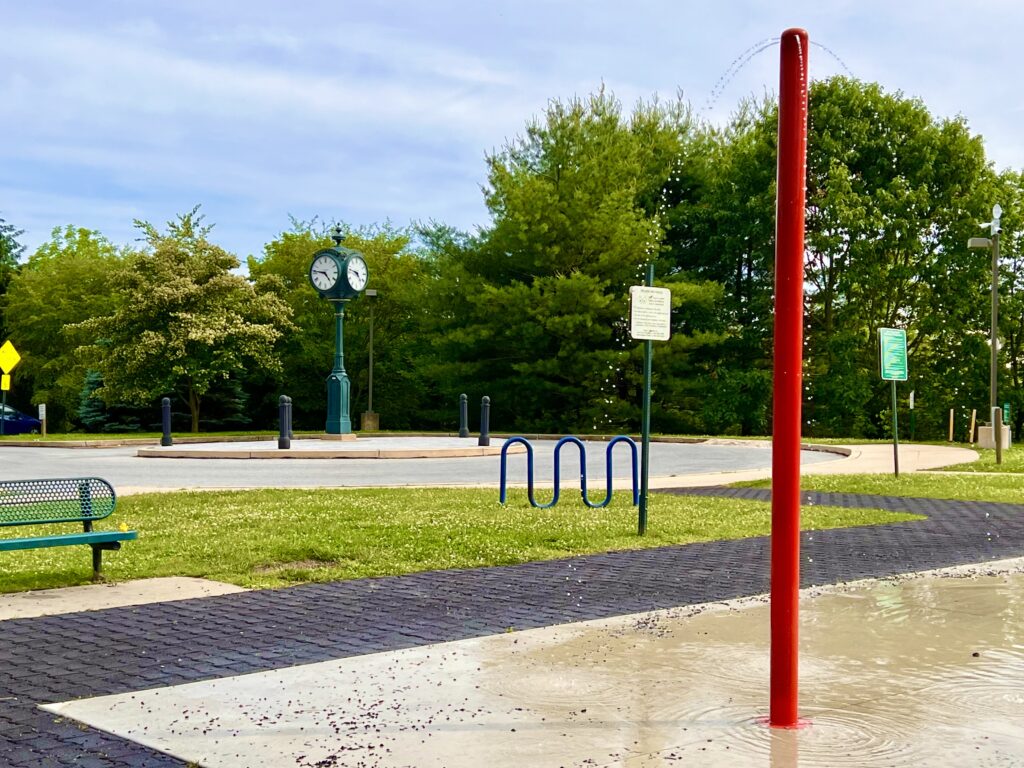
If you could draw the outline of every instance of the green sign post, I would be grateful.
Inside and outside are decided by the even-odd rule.
[[[630,287],[630,334],[634,340],[644,340],[644,382],[643,387],[641,467],[641,487],[639,503],[638,535],[644,535],[646,531],[648,514],[649,464],[651,391],[653,340],[669,340],[671,333],[671,290],[663,288],[653,288],[654,266],[650,262],[646,269],[646,285]]]
[[[879,328],[880,367],[882,379],[891,381],[892,387],[892,428],[894,448],[894,475],[899,478],[898,447],[898,427],[896,385],[896,381],[906,381],[908,377],[908,363],[906,337],[906,331],[902,329]]]

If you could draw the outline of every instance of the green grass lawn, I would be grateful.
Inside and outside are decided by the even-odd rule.
[[[139,539],[104,557],[104,573],[110,581],[162,576],[199,576],[251,587],[272,587],[300,583],[408,573],[425,570],[511,564],[598,552],[765,535],[770,531],[768,503],[652,494],[647,536],[636,536],[637,512],[622,492],[608,509],[590,509],[568,496],[550,511],[530,508],[523,491],[513,491],[508,506],[498,505],[496,491],[485,489],[371,489],[367,490],[269,490],[152,494],[122,497],[113,516],[96,525],[98,531],[124,525],[139,532]],[[89,549],[80,546],[0,553],[0,591],[9,592],[88,583],[91,573]],[[804,511],[804,528],[827,528],[895,522],[917,517],[880,511],[809,507]],[[28,530],[5,528],[0,536],[30,535]]]
[[[1024,484],[1019,477],[928,472],[903,474],[897,479],[892,474],[834,475],[806,475],[801,478],[801,489],[826,492],[874,494],[883,495],[1001,502],[1024,504]],[[770,487],[770,480],[735,483],[735,487]]]
[[[980,457],[978,461],[946,467],[942,471],[972,472],[1024,473],[1024,448],[1015,446],[1003,451],[1002,464],[995,464],[995,449],[981,449],[976,447],[964,445],[963,447],[971,447],[979,453]]]

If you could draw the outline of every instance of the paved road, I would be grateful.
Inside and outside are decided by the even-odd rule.
[[[722,600],[761,593],[767,590],[769,542],[765,537],[590,556],[505,567],[430,572],[400,577],[358,580],[65,615],[0,622],[0,765],[16,768],[70,766],[126,768],[184,766],[182,762],[127,741],[55,717],[36,708],[41,703],[136,690],[502,632]],[[807,503],[890,508],[924,513],[928,520],[881,526],[806,532],[802,535],[802,584],[809,586],[1024,555],[1024,505],[809,494]],[[702,494],[766,498],[766,491],[701,489]]]
[[[110,481],[118,492],[135,489],[283,487],[320,487],[477,484],[498,485],[500,460],[498,456],[448,459],[355,459],[313,460],[164,459],[136,457],[137,447],[64,449],[56,448],[0,447],[0,480],[78,476],[100,476]],[[767,442],[739,445],[651,443],[651,475],[665,477],[730,470],[770,468],[771,450]],[[535,441],[536,475],[538,482],[551,482],[554,441]],[[588,443],[588,479],[592,488],[603,484],[605,444]],[[578,451],[569,444],[561,452],[562,485],[574,484],[579,474]],[[509,455],[509,483],[526,482],[526,455]],[[613,461],[616,478],[629,477],[629,449],[617,445]],[[836,454],[804,450],[802,461],[808,464],[840,459]]]

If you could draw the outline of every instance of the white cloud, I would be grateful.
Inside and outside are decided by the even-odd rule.
[[[1024,148],[1017,126],[1022,106],[1016,95],[1016,42],[1024,28],[1024,11],[1014,2],[814,2],[697,4],[660,0],[566,2],[494,0],[488,3],[387,1],[370,4],[181,1],[168,5],[65,2],[17,5],[5,20],[5,44],[0,50],[0,97],[5,105],[4,141],[0,143],[0,215],[29,232],[24,241],[38,244],[54,225],[71,221],[99,228],[114,239],[131,228],[129,215],[162,221],[200,201],[234,251],[256,251],[287,222],[287,214],[351,217],[353,223],[434,218],[468,228],[487,219],[478,186],[485,180],[484,154],[515,134],[551,99],[585,95],[604,83],[628,106],[657,92],[670,99],[680,87],[699,111],[735,57],[758,40],[771,40],[796,22],[839,56],[856,76],[923,99],[936,115],[965,114],[998,166],[1024,166]],[[777,47],[753,57],[726,82],[705,116],[725,121],[742,97],[776,89]],[[829,53],[816,47],[810,51],[812,76],[823,77],[845,71]]]

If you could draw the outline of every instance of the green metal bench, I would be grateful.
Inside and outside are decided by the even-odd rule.
[[[0,481],[0,527],[41,525],[59,523],[82,523],[83,532],[16,538],[0,538],[0,551],[8,551],[84,544],[92,547],[93,563],[93,578],[99,580],[103,550],[120,550],[122,541],[137,539],[137,531],[93,531],[93,523],[110,515],[115,510],[116,494],[108,482],[99,478],[63,478],[57,479]]]

